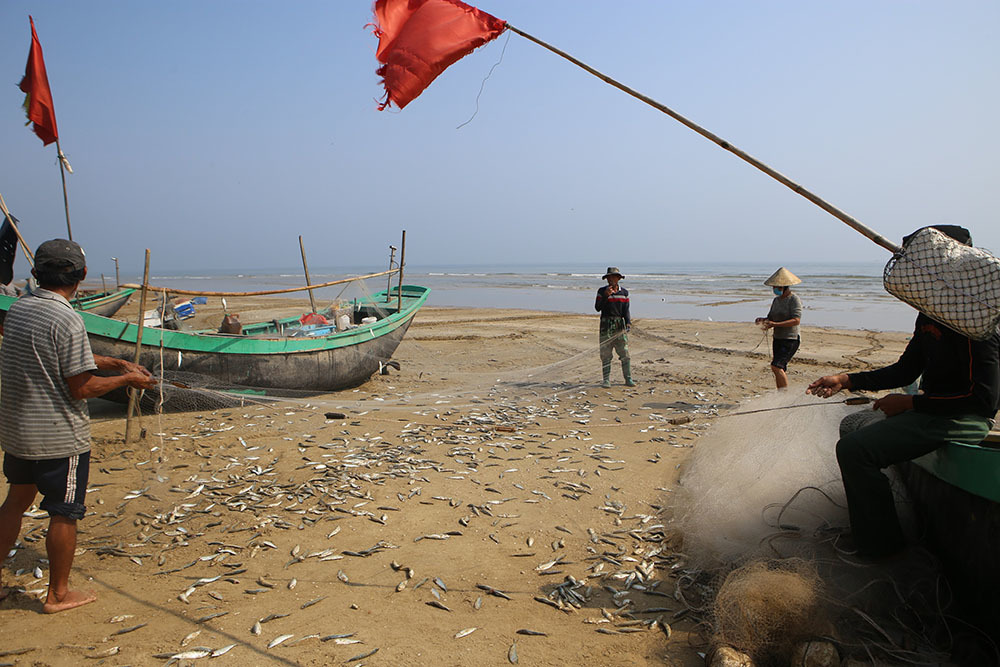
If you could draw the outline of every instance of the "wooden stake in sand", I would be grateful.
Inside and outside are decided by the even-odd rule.
[[[150,250],[145,249],[145,262],[142,287],[141,287],[135,351],[134,362],[139,364],[144,325],[147,291],[147,286],[149,278]],[[139,390],[130,386],[129,391],[129,399],[126,423],[125,442],[129,443],[133,441],[133,415],[138,413]]]
[[[402,285],[403,283],[403,273],[405,262],[406,236],[406,231],[402,229],[402,236],[400,252],[399,273],[399,279],[397,295],[397,312],[401,312]]]
[[[299,241],[302,260],[306,282],[307,287],[311,286],[311,282],[304,248],[303,237],[299,234]],[[309,296],[312,313],[316,313],[317,311],[313,290],[309,288]]]

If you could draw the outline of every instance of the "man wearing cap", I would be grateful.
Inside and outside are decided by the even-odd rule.
[[[631,325],[628,290],[618,284],[624,277],[616,267],[609,267],[602,279],[609,281],[607,285],[598,289],[595,308],[600,314],[599,345],[603,377],[602,387],[609,388],[613,351],[617,352],[622,368],[625,384],[631,388],[636,385],[631,375],[627,333]]]
[[[881,419],[855,420],[855,429],[846,428],[849,415],[841,425],[842,433],[835,449],[847,500],[853,540],[859,556],[877,559],[892,555],[905,547],[905,539],[896,513],[892,488],[882,469],[930,453],[946,443],[979,444],[989,433],[1000,404],[1000,332],[984,340],[974,340],[938,322],[921,312],[916,319],[914,332],[902,354],[895,363],[880,369],[856,373],[824,376],[809,385],[806,391],[826,399],[842,390],[881,390],[908,386],[920,377],[919,394],[890,393],[875,401],[872,408],[881,413]],[[940,225],[933,227],[959,242],[971,246],[971,235],[964,227]]]
[[[768,315],[764,318],[758,318],[754,321],[766,330],[773,329],[772,358],[770,367],[774,375],[777,388],[782,389],[788,387],[787,365],[800,346],[799,324],[801,320],[802,306],[798,295],[792,292],[790,286],[801,283],[800,279],[782,266],[763,283],[771,287],[775,296],[772,302]]]
[[[51,516],[45,544],[49,562],[49,587],[43,606],[44,613],[55,613],[87,604],[97,598],[93,593],[69,589],[69,575],[76,546],[76,521],[85,515],[84,503],[89,473],[90,443],[89,414],[86,399],[99,396],[124,385],[146,390],[156,387],[148,371],[134,363],[92,354],[83,320],[68,302],[87,273],[83,248],[71,241],[57,239],[42,243],[36,252],[33,273],[39,286],[11,306],[0,329],[4,339],[0,351],[0,448],[4,450],[3,472],[10,485],[6,499],[0,509],[0,558],[5,558],[19,535],[23,515],[40,492],[43,497],[39,507]],[[121,374],[105,377],[94,374],[97,370],[117,372]],[[0,600],[8,594],[0,582]]]

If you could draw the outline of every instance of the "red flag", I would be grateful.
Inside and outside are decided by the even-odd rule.
[[[41,46],[36,33],[33,18],[28,16],[31,23],[32,39],[25,74],[19,85],[20,90],[26,94],[24,106],[29,122],[34,123],[33,130],[46,146],[58,139],[58,133],[53,102],[46,71]]]
[[[445,69],[475,49],[499,36],[506,28],[506,22],[457,0],[376,0],[374,5],[375,27],[374,34],[380,39],[376,57],[383,65],[377,69],[377,74],[382,77],[387,97],[379,106],[380,111],[394,103],[401,109],[418,96]]]

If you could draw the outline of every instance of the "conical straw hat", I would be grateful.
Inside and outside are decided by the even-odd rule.
[[[782,287],[795,285],[802,282],[798,277],[783,267],[781,267],[764,282],[765,285],[775,287]]]

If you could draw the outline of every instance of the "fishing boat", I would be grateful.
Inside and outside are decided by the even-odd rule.
[[[105,317],[112,317],[125,305],[136,290],[132,287],[113,291],[104,291],[79,296],[69,301],[74,309]]]
[[[339,332],[334,325],[302,325],[297,317],[245,325],[241,334],[223,334],[213,330],[183,331],[143,327],[140,363],[165,378],[183,377],[186,385],[197,377],[199,389],[240,391],[279,396],[322,393],[357,386],[384,367],[393,355],[418,310],[425,302],[430,290],[424,286],[401,285],[353,302],[349,314],[350,328]],[[129,359],[134,358],[138,325],[80,311],[95,354]],[[0,317],[16,299],[0,296]]]
[[[971,621],[995,640],[1000,639],[1000,610],[995,603],[1000,591],[1000,573],[996,566],[1000,553],[1000,432],[994,430],[981,445],[949,443],[926,455],[898,466],[907,490],[917,509],[923,533],[934,551],[940,556],[954,591],[971,617]]]

